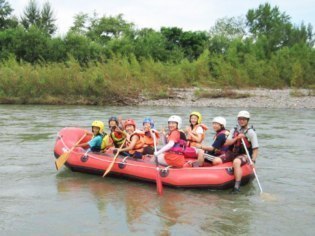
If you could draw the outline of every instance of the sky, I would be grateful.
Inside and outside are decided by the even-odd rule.
[[[73,17],[80,12],[88,13],[91,17],[95,11],[99,16],[115,16],[119,14],[123,14],[123,18],[128,22],[134,23],[137,28],[152,28],[158,31],[162,26],[171,27],[179,27],[186,31],[190,30],[193,31],[209,31],[215,24],[216,20],[226,17],[230,17],[245,16],[249,9],[257,9],[259,5],[266,2],[270,3],[272,7],[279,6],[280,12],[284,12],[291,17],[291,22],[298,26],[303,22],[306,24],[310,23],[315,28],[315,19],[314,8],[315,4],[314,0],[271,0],[267,1],[247,0],[50,0],[56,22],[58,28],[57,35],[65,35],[68,30],[73,24]],[[13,15],[20,17],[30,0],[7,0],[14,10]],[[35,0],[40,6],[48,0]]]

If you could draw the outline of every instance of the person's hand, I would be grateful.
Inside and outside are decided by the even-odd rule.
[[[191,127],[187,126],[186,128],[186,132],[189,133],[192,131]]]
[[[237,139],[240,140],[246,137],[243,133],[239,133],[241,134],[238,134]]]

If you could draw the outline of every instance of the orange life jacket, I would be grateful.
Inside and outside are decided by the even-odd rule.
[[[143,132],[139,130],[134,130],[136,131],[132,134],[131,134],[129,138],[127,138],[126,145],[128,148],[130,144],[133,136],[136,135],[139,137],[139,138],[136,143],[133,149],[128,151],[130,154],[134,154],[136,152],[141,152],[141,153],[143,152],[143,148],[145,143],[144,142],[144,132]]]
[[[200,127],[202,128],[204,132],[203,132],[201,141],[199,142],[197,142],[195,138],[188,134],[187,137],[188,144],[187,146],[195,147],[198,144],[202,143],[203,139],[204,141],[205,135],[205,131],[209,130],[207,129],[209,128],[205,125],[203,124],[199,124],[195,126],[192,131],[194,133],[196,133],[197,128]]]
[[[151,134],[148,130],[146,133],[145,131],[143,138],[144,136],[144,147],[145,147],[149,146],[154,147],[154,139],[152,135],[151,137]],[[156,139],[156,143],[157,141],[156,145],[157,144],[160,137],[159,134],[159,132],[154,129],[152,129],[150,130],[154,133],[153,136],[155,133]]]

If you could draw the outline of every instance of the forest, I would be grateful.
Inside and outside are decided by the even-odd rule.
[[[65,104],[116,104],[125,103],[141,96],[151,99],[167,97],[170,88],[233,88],[237,89],[264,88],[274,89],[283,88],[308,88],[315,89],[315,61],[313,25],[303,23],[296,25],[291,22],[291,17],[277,7],[267,3],[259,5],[256,9],[250,9],[242,16],[218,18],[214,26],[209,26],[209,31],[186,31],[177,27],[162,27],[158,30],[147,28],[138,28],[134,23],[126,21],[121,13],[115,16],[79,13],[74,17],[72,26],[64,36],[58,36],[53,7],[48,1],[41,6],[34,0],[29,1],[20,17],[12,14],[14,10],[8,1],[0,0],[0,103]]]

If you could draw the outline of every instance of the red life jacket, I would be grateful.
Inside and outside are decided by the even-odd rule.
[[[171,132],[180,132],[180,137],[179,141],[175,143],[173,147],[169,150],[169,152],[173,152],[179,154],[184,154],[187,144],[186,136],[184,132],[178,130],[175,130]]]
[[[244,140],[246,147],[248,150],[250,157],[252,154],[252,147],[251,143],[246,135],[248,131],[248,130],[253,129],[254,131],[254,128],[252,126],[248,128],[243,132],[239,132],[236,126],[234,129],[233,138],[237,137],[239,135],[237,134],[243,133],[245,136]],[[241,154],[245,154],[246,152],[243,146],[242,140],[237,140],[232,146],[232,150],[234,153]]]

